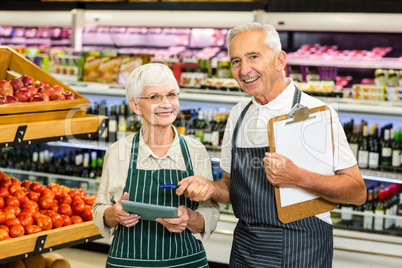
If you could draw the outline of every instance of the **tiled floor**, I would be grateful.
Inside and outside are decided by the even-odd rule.
[[[91,251],[76,248],[67,248],[55,251],[55,252],[63,256],[67,260],[68,260],[72,268],[96,268],[105,267],[106,259],[108,254]]]

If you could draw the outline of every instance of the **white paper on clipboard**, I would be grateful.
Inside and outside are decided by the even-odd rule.
[[[313,172],[325,175],[334,175],[333,160],[332,130],[331,121],[331,113],[329,109],[321,112],[314,113],[315,118],[311,118],[290,124],[286,124],[294,119],[282,120],[274,123],[273,127],[275,135],[275,141],[276,153],[283,155],[292,160],[295,165],[307,170]],[[279,187],[281,206],[283,207],[299,203],[318,198],[318,196],[305,191],[299,188],[291,187]]]

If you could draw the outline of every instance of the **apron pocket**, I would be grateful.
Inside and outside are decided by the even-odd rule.
[[[236,228],[235,239],[232,254],[237,265],[248,267],[280,267],[282,258],[282,244],[283,232],[281,228],[274,228],[245,226],[243,223],[239,222]]]

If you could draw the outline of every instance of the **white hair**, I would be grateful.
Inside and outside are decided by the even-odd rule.
[[[280,40],[279,34],[273,26],[269,24],[264,24],[258,23],[254,22],[256,23],[249,23],[235,27],[230,32],[227,39],[227,45],[228,51],[231,42],[233,38],[237,35],[248,31],[259,30],[263,31],[265,34],[265,43],[270,49],[273,55],[275,56],[277,52],[278,52],[282,50],[282,46]]]
[[[132,100],[137,101],[142,92],[145,87],[152,86],[172,86],[179,93],[179,87],[177,81],[174,76],[172,71],[167,65],[158,63],[149,63],[138,67],[133,71],[132,71],[127,80],[126,85],[126,97],[128,101]]]

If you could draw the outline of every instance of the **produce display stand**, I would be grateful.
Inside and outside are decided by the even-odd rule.
[[[13,238],[6,240],[0,241],[0,264],[8,263],[12,261],[50,252],[60,249],[90,242],[100,238],[102,238],[92,220],[85,222],[41,232],[33,234],[25,235],[21,237]]]
[[[18,103],[14,104],[0,104],[0,148],[43,143],[51,141],[67,141],[73,139],[96,137],[102,134],[106,127],[107,116],[87,115],[85,107],[89,107],[89,101],[84,97],[50,75],[12,49],[0,46],[0,80],[6,80],[23,75],[31,76],[35,80],[47,81],[51,86],[60,85],[67,91],[71,91],[76,95],[76,99],[59,101]],[[92,221],[81,223],[6,240],[0,241],[0,265],[16,260],[53,251],[59,249],[93,241],[102,237]]]

